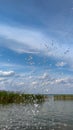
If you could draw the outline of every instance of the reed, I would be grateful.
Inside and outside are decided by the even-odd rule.
[[[15,103],[28,103],[36,101],[36,102],[40,102],[45,101],[46,96],[44,95],[39,94],[37,95],[31,94],[17,93],[18,92],[14,93],[16,92],[1,91],[0,92],[0,104],[4,104]]]
[[[73,100],[73,95],[54,95],[54,100]]]

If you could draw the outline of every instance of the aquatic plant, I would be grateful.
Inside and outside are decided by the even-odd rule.
[[[37,102],[41,102],[45,100],[46,96],[45,95],[37,94],[39,95],[31,94],[27,94],[16,92],[2,91],[0,91],[0,104],[4,104],[13,103],[25,103],[30,102],[28,103],[36,101]]]
[[[54,95],[54,100],[73,100],[73,95]]]

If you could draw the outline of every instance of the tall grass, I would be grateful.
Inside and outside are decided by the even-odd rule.
[[[46,96],[42,95],[38,94],[40,95],[28,94],[21,93],[23,94],[20,93],[17,93],[4,91],[0,91],[0,104],[4,104],[15,103],[22,103],[35,102],[33,101],[40,102],[45,101]]]
[[[54,100],[73,100],[73,95],[54,95]]]

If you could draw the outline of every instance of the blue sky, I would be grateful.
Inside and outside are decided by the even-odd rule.
[[[73,93],[73,0],[15,0],[0,0],[0,88],[1,90],[20,91],[28,93]]]

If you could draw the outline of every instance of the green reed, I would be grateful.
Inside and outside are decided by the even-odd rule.
[[[37,101],[35,102],[40,102],[45,101],[46,96],[45,95],[37,94],[39,95],[31,94],[27,94],[16,92],[0,91],[0,104],[4,104],[15,103],[26,103],[30,102],[28,103],[32,102]]]

